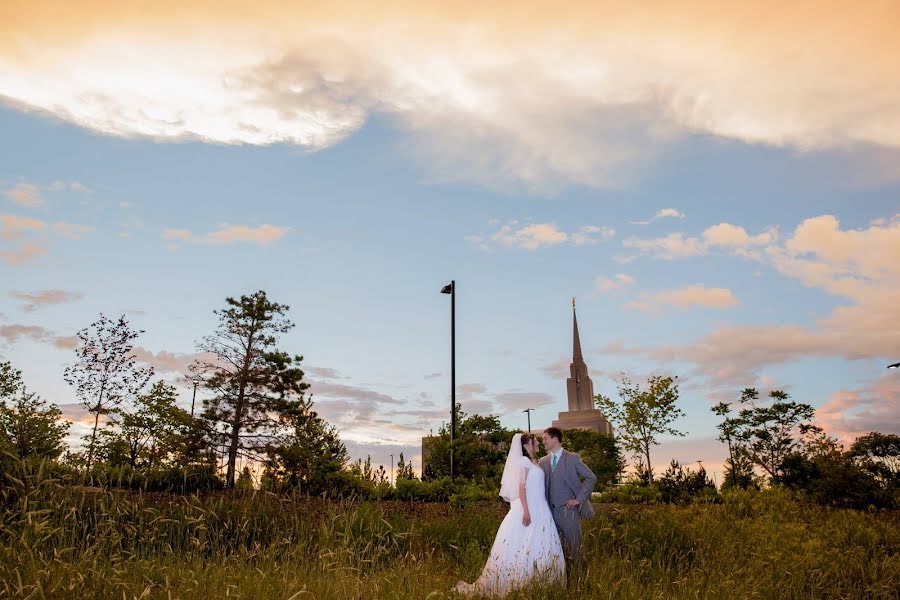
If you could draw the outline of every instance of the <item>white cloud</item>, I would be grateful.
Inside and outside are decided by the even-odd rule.
[[[473,235],[467,237],[468,241],[476,244],[483,250],[488,250],[497,245],[509,248],[520,248],[530,250],[535,250],[545,247],[569,244],[578,246],[595,244],[607,241],[615,236],[615,230],[609,227],[592,225],[582,226],[571,232],[565,232],[556,225],[551,223],[529,224],[521,224],[515,220],[511,220],[501,225],[494,233]]]
[[[251,13],[235,7],[189,1],[109,10],[104,2],[85,0],[52,21],[37,7],[23,2],[8,10],[0,27],[0,94],[14,105],[46,111],[68,121],[112,135],[170,140],[193,139],[232,144],[296,144],[313,150],[331,145],[359,129],[372,114],[387,115],[411,134],[410,153],[425,160],[435,180],[460,179],[494,185],[512,183],[540,191],[571,182],[593,185],[620,185],[633,168],[677,136],[693,131],[750,142],[798,148],[842,148],[855,144],[900,147],[900,69],[890,57],[900,55],[894,24],[900,19],[895,3],[802,3],[789,10],[772,0],[710,12],[706,2],[659,6],[653,11],[613,2],[564,5],[549,13],[521,3],[495,3],[463,8],[437,3],[391,4],[363,12],[354,3],[260,3]]]
[[[648,220],[644,221],[633,221],[629,224],[638,225],[646,225],[657,220],[667,218],[676,218],[681,219],[685,218],[685,214],[673,208],[664,208],[660,210],[652,217]]]
[[[626,286],[632,285],[635,281],[634,277],[622,273],[618,273],[611,278],[608,277],[598,276],[596,280],[596,288],[600,291],[607,291],[620,289]]]

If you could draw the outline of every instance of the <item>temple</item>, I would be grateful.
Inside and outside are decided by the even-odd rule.
[[[583,358],[574,301],[574,297],[572,302],[573,312],[573,358],[570,367],[570,376],[567,381],[568,411],[560,412],[557,420],[553,421],[552,425],[561,429],[589,429],[599,433],[613,435],[613,429],[603,412],[594,407],[594,399],[593,384],[588,374],[587,366]]]

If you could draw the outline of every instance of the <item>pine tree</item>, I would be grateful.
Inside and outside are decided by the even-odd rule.
[[[226,486],[234,488],[238,457],[255,460],[277,442],[284,432],[281,416],[300,404],[309,385],[302,381],[304,373],[299,367],[303,356],[292,356],[276,349],[278,338],[295,326],[284,316],[290,307],[269,300],[263,290],[250,295],[242,295],[240,299],[226,298],[226,308],[214,312],[219,318],[219,327],[214,334],[203,339],[198,345],[199,350],[211,357],[195,362],[191,370],[204,377],[204,386],[214,394],[205,400],[203,418],[210,422],[209,432],[218,431],[221,425],[223,432],[215,434],[216,442],[227,448]]]

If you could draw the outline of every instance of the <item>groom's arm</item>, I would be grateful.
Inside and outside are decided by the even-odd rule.
[[[597,481],[597,477],[578,455],[576,455],[577,459],[574,464],[576,472],[580,478],[583,478],[580,489],[576,497],[579,503],[582,504],[589,501],[595,485]]]

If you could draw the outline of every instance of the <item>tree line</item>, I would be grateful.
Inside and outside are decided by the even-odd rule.
[[[468,415],[458,406],[456,440],[451,444],[448,424],[428,439],[428,457],[420,479],[401,453],[393,483],[383,467],[372,468],[371,460],[351,462],[335,428],[316,413],[302,366],[303,357],[280,349],[281,337],[295,326],[287,317],[289,306],[271,301],[263,290],[236,298],[227,297],[223,308],[213,311],[219,321],[214,331],[197,342],[198,359],[189,366],[188,382],[203,390],[201,410],[188,412],[177,404],[177,387],[156,376],[153,369],[139,361],[134,342],[145,332],[133,328],[124,315],[114,320],[104,315],[79,332],[75,359],[62,373],[91,420],[80,450],[70,449],[65,442],[69,427],[58,408],[28,390],[19,371],[0,361],[0,483],[16,461],[47,461],[63,475],[90,484],[126,486],[175,491],[261,486],[271,491],[293,490],[301,493],[444,500],[453,496],[494,497],[513,430],[503,427],[497,415]],[[795,489],[824,504],[858,507],[898,505],[900,484],[900,436],[873,432],[857,439],[848,451],[813,423],[814,409],[775,389],[762,401],[756,389],[744,389],[735,404],[722,402],[711,409],[720,419],[719,438],[728,449],[722,489],[778,485]],[[716,487],[702,467],[692,472],[673,461],[660,478],[654,475],[650,454],[663,435],[683,436],[674,423],[685,414],[679,407],[678,377],[653,376],[642,387],[621,376],[616,400],[598,393],[594,401],[616,427],[614,437],[583,430],[566,430],[565,448],[580,453],[603,487],[622,482],[626,452],[634,458],[633,484],[646,489],[626,492],[636,497],[678,502],[717,495]],[[247,465],[239,472],[240,464],[261,466],[262,475],[254,482]],[[459,482],[449,481],[451,450]]]
[[[763,401],[757,388],[745,388],[735,403],[720,402],[710,410],[722,419],[717,426],[719,440],[728,447],[722,489],[759,489],[765,486],[782,486],[796,491],[821,504],[864,509],[870,507],[892,508],[900,505],[900,435],[873,431],[856,439],[848,449],[813,422],[815,410],[811,405],[795,401],[784,390],[772,390]],[[644,387],[633,383],[623,374],[618,385],[619,398],[615,400],[600,394],[595,397],[596,404],[616,426],[616,435],[622,445],[635,459],[634,482],[641,486],[657,488],[652,494],[638,493],[639,497],[685,498],[708,495],[715,488],[702,467],[692,473],[673,461],[660,480],[655,482],[650,449],[659,443],[661,435],[684,436],[673,423],[684,414],[677,406],[679,395],[677,376],[651,376]]]

